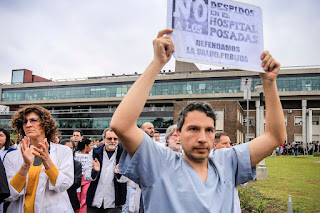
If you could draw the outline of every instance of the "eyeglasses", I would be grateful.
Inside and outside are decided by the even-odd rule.
[[[111,141],[113,138],[114,141],[118,141],[118,138],[115,138],[109,137],[105,139],[109,140],[107,141]]]
[[[29,122],[28,121],[32,124],[38,123],[39,121],[39,117],[33,117],[35,118],[26,119],[23,123],[23,125],[25,125]]]

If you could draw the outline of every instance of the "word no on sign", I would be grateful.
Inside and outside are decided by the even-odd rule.
[[[261,61],[260,57],[263,51],[263,37],[262,14],[262,10],[258,7],[233,1],[221,0],[168,0],[168,12],[167,27],[175,30],[170,36],[175,44],[175,51],[174,55],[177,60],[189,62],[210,64],[260,72],[264,72],[261,66]]]

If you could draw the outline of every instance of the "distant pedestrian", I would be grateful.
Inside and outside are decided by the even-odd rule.
[[[90,140],[86,138],[79,142],[78,145],[78,151],[79,152],[75,153],[75,159],[81,162],[82,167],[81,176],[81,188],[79,189],[78,196],[81,206],[78,212],[81,213],[86,213],[87,211],[87,207],[86,202],[87,192],[91,182],[84,179],[84,168],[89,157],[89,154],[93,148],[93,142]]]
[[[82,166],[80,162],[74,159],[74,181],[72,186],[67,190],[69,197],[71,203],[74,211],[78,210],[80,207],[80,203],[77,194],[77,189],[81,186],[81,182]],[[61,145],[65,145],[71,148],[71,149],[74,154],[75,147],[75,143],[70,139],[63,139],[60,143]]]
[[[91,181],[89,188],[87,192],[87,197],[86,201],[87,205],[87,213],[104,212],[108,212],[121,213],[122,209],[122,205],[124,205],[126,201],[127,189],[127,183],[128,179],[120,174],[119,175],[118,168],[118,163],[123,150],[122,146],[118,144],[118,137],[111,128],[104,129],[104,131],[102,136],[105,144],[94,149],[89,153],[89,157],[86,163],[84,170],[84,177],[87,181]]]

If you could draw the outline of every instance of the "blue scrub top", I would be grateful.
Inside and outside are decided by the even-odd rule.
[[[200,177],[190,165],[185,160],[181,153],[177,153],[166,147],[157,146],[155,142],[144,132],[143,141],[132,158],[125,150],[120,158],[119,167],[119,172],[135,182],[141,186],[144,206],[145,211],[154,213],[161,212],[167,213],[170,212],[188,212],[192,213],[197,212],[201,213],[214,212],[233,212],[234,199],[234,187],[239,184],[247,182],[255,178],[255,167],[251,168],[250,156],[248,143],[246,143],[229,148],[216,150],[213,154],[208,157],[208,176],[205,184]]]

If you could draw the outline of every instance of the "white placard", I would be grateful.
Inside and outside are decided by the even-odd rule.
[[[167,27],[175,30],[170,36],[175,46],[174,56],[176,60],[195,63],[209,64],[252,71],[264,72],[261,66],[261,61],[260,57],[263,51],[263,35],[262,12],[261,8],[254,6],[233,1],[221,0],[168,0],[168,8]]]

